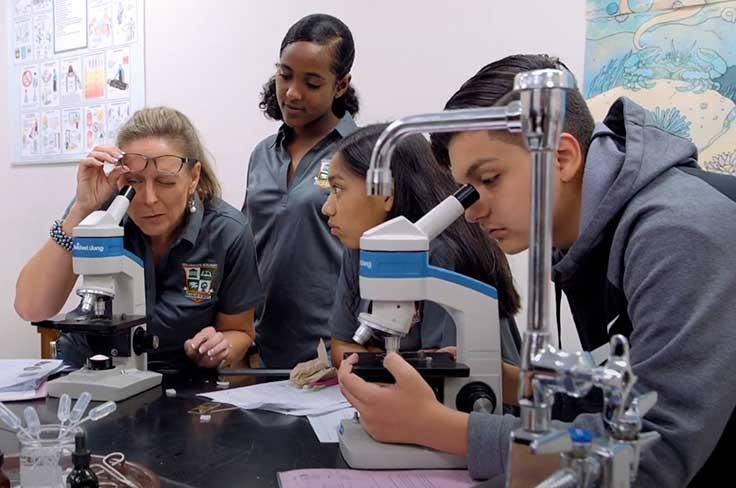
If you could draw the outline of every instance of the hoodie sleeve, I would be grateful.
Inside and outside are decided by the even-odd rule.
[[[510,415],[495,415],[479,412],[474,412],[469,415],[468,426],[468,439],[467,460],[469,473],[472,478],[480,480],[490,478],[506,471],[509,449],[510,433],[520,425],[520,419]]]
[[[663,438],[642,455],[636,486],[684,487],[702,467],[715,447],[736,405],[736,390],[733,386],[736,369],[733,353],[736,342],[736,297],[733,271],[736,267],[733,239],[736,234],[733,203],[725,198],[711,202],[707,207],[671,195],[649,203],[624,216],[626,235],[618,242],[624,242],[621,281],[633,330],[630,338],[632,366],[640,389],[658,392],[658,402],[644,419],[644,430],[657,430]],[[702,186],[699,193],[708,192]]]

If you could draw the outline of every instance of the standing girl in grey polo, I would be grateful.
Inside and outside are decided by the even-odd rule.
[[[251,154],[248,169],[246,198],[242,211],[248,217],[254,233],[261,276],[267,299],[257,318],[256,331],[261,360],[267,367],[288,368],[315,356],[319,338],[330,339],[330,331],[327,323],[335,292],[335,286],[340,268],[342,249],[339,241],[332,235],[320,210],[329,193],[327,175],[334,144],[356,129],[352,116],[358,112],[358,98],[350,84],[354,50],[351,32],[338,18],[316,13],[303,18],[290,28],[281,44],[276,75],[265,85],[260,106],[268,118],[284,121],[277,133],[260,142]]]

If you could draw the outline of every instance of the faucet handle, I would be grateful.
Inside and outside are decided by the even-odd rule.
[[[651,391],[644,394],[640,395],[633,399],[629,408],[626,413],[628,415],[638,415],[643,418],[656,403],[658,399],[657,391]]]
[[[565,452],[572,449],[572,441],[570,432],[567,430],[557,430],[548,433],[535,440],[530,443],[530,448],[534,454],[548,454]]]

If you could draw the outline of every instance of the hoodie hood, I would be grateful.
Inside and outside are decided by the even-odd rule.
[[[596,126],[590,144],[584,170],[581,209],[581,227],[578,238],[568,250],[555,252],[553,274],[556,280],[565,281],[575,273],[590,252],[605,239],[607,229],[618,220],[620,214],[634,196],[664,172],[678,166],[697,167],[697,148],[688,140],[671,134],[647,122],[646,110],[629,99],[622,97],[614,102],[602,124]]]

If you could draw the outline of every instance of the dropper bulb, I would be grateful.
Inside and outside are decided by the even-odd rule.
[[[28,430],[32,435],[36,436],[39,434],[41,427],[40,420],[37,412],[35,408],[31,406],[29,406],[24,409],[24,415],[26,422]]]
[[[21,422],[18,416],[9,409],[0,401],[0,418],[11,430],[16,431],[21,428]]]
[[[58,410],[58,420],[63,423],[69,420],[70,413],[71,409],[71,399],[68,394],[64,393],[61,397],[59,401]]]
[[[117,406],[115,402],[109,401],[101,405],[90,410],[89,415],[88,415],[91,420],[96,421],[116,411]]]
[[[89,405],[91,400],[91,396],[89,392],[83,392],[79,397],[70,414],[69,420],[73,423],[79,422],[82,418],[84,413]]]

